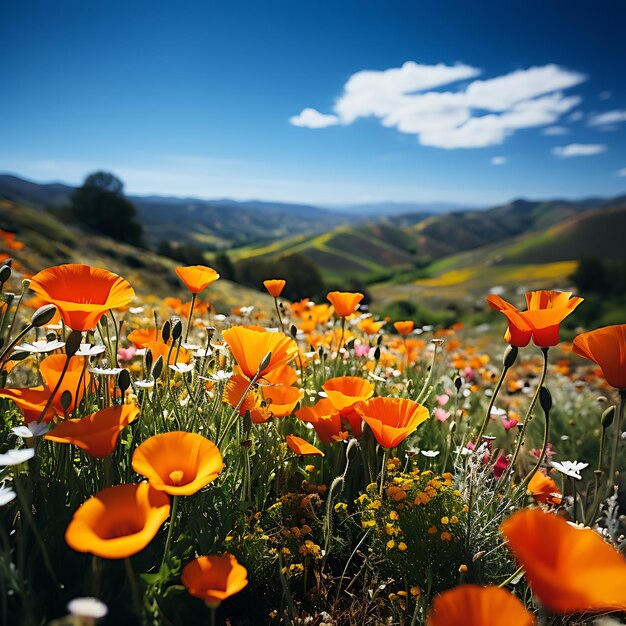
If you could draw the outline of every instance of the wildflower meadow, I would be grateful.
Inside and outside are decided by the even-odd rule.
[[[565,626],[621,623],[626,607],[623,469],[626,456],[623,425],[626,402],[626,323],[580,332],[571,343],[559,340],[559,324],[578,307],[585,307],[585,294],[532,290],[521,303],[489,295],[491,332],[457,322],[445,328],[418,327],[409,319],[379,319],[362,306],[363,293],[331,291],[324,301],[282,299],[285,280],[269,275],[264,284],[275,305],[265,311],[242,302],[227,315],[213,310],[211,291],[220,274],[206,266],[179,266],[175,272],[189,297],[158,300],[135,292],[128,280],[105,269],[75,263],[50,267],[27,277],[7,258],[0,269],[3,302],[0,311],[0,621],[5,624],[231,624],[462,626]]]

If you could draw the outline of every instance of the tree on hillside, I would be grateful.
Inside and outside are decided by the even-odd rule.
[[[71,195],[71,204],[69,208],[69,216],[96,231],[117,240],[134,245],[143,245],[143,228],[138,219],[137,211],[134,205],[123,196],[123,182],[111,173],[100,171],[89,175],[81,186]]]

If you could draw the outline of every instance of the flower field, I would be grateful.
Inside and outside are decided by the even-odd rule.
[[[455,324],[449,328],[416,327],[411,320],[378,320],[360,305],[362,293],[330,292],[325,302],[282,300],[284,281],[270,276],[264,284],[276,307],[265,311],[242,304],[228,315],[216,314],[209,302],[218,273],[204,265],[176,269],[189,299],[144,300],[125,279],[104,269],[74,264],[47,268],[27,278],[6,259],[0,270],[0,406],[2,421],[0,464],[0,621],[7,624],[394,624],[410,626],[569,625],[621,623],[626,607],[623,476],[626,447],[622,433],[626,396],[626,323],[580,333],[571,344],[560,341],[559,324],[584,302],[584,296],[552,291],[529,292],[523,307],[494,295],[487,298],[496,331]]]

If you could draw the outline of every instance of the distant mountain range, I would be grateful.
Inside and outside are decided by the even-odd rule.
[[[459,285],[472,285],[481,293],[492,284],[522,284],[535,277],[537,285],[557,286],[566,280],[582,257],[595,257],[606,260],[626,261],[623,239],[626,229],[626,197],[533,201],[522,199],[482,210],[443,205],[383,203],[331,209],[305,205],[256,201],[208,200],[154,196],[132,196],[152,247],[161,240],[194,243],[206,251],[208,263],[212,252],[226,248],[232,261],[251,263],[276,260],[297,252],[310,258],[330,284],[353,278],[382,283],[373,290],[382,299],[406,298],[410,294],[438,292],[457,296]],[[61,184],[39,184],[9,175],[0,175],[0,197],[9,201],[0,213],[0,227],[23,232],[40,229],[33,242],[47,260],[76,258],[69,242],[78,235],[60,235],[68,227],[43,208],[67,204],[74,188]],[[159,261],[126,251],[113,258],[113,264],[123,259],[156,268]],[[106,242],[99,238],[102,255],[108,254]],[[28,218],[16,220],[16,212],[28,213]]]

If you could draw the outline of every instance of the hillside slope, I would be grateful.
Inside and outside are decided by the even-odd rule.
[[[6,200],[0,200],[0,229],[16,233],[17,239],[25,244],[23,249],[18,251],[3,250],[0,239],[0,253],[10,254],[23,269],[26,274],[31,274],[50,266],[62,263],[84,263],[108,269],[126,278],[141,297],[148,297],[152,295],[188,298],[188,294],[173,270],[178,265],[173,261],[147,250],[141,249],[87,232],[75,226],[68,226],[49,213],[16,204]],[[254,305],[271,311],[272,301],[267,295],[221,279],[211,285],[203,299],[208,298],[217,310],[227,312],[232,306]]]

